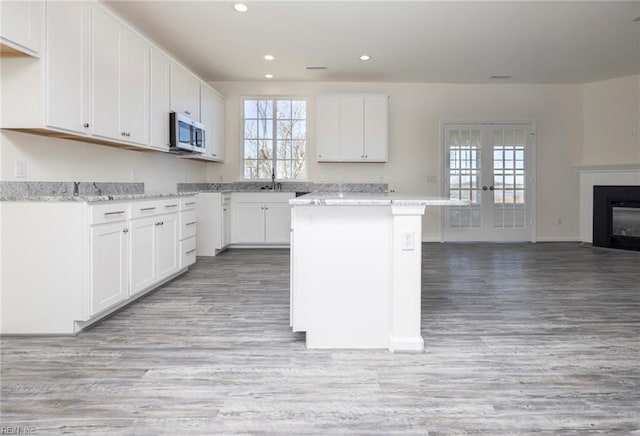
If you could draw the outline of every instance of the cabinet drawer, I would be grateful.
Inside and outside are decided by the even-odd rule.
[[[180,232],[179,239],[181,240],[195,236],[196,236],[197,221],[196,218],[196,210],[189,210],[180,213]]]
[[[96,224],[124,221],[129,218],[129,205],[126,203],[108,203],[89,206],[89,220],[91,225]]]
[[[177,212],[179,208],[179,198],[173,198],[171,199],[163,200],[141,201],[132,203],[131,208],[131,218],[137,218],[162,214],[174,212]]]
[[[191,237],[180,242],[180,269],[184,268],[195,263],[196,259],[196,237]]]
[[[179,205],[179,207],[180,211],[193,210],[197,209],[196,208],[197,203],[196,201],[196,197],[194,196],[195,197],[180,198]]]

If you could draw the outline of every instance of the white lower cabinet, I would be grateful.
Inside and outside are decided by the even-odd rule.
[[[232,198],[231,217],[231,244],[263,244],[272,245],[289,244],[290,230],[290,210],[289,199],[294,198],[295,193],[234,193]]]
[[[197,254],[200,256],[214,256],[229,245],[231,241],[231,192],[211,192],[209,193],[199,193],[197,205],[198,228],[197,237]]]
[[[180,197],[171,199],[118,202],[86,203],[77,201],[65,202],[0,202],[0,230],[3,253],[6,247],[21,247],[2,257],[0,284],[2,299],[0,307],[0,334],[73,334],[176,275],[192,262],[182,262],[179,247],[195,244],[196,230],[180,235],[179,203],[190,202],[195,209],[195,197]],[[44,216],[48,225],[42,225]],[[37,264],[37,274],[32,273]]]
[[[178,246],[178,212],[154,215],[131,220],[131,264],[130,287],[132,296],[147,289],[154,284],[173,274],[179,269]],[[155,210],[162,210],[161,206],[144,205],[149,208],[155,207]]]
[[[123,220],[119,222],[93,225],[90,229],[90,315],[94,315],[115,304],[128,298],[129,239],[128,234],[127,222]]]

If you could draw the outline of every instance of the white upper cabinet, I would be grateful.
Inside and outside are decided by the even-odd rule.
[[[201,86],[201,121],[205,126],[205,140],[206,150],[200,157],[214,161],[224,161],[224,132],[225,110],[225,99],[213,89],[203,83]]]
[[[149,145],[149,70],[150,48],[143,40],[131,32],[100,8],[94,7],[92,11],[92,100],[93,126],[92,131],[94,135],[145,145]]]
[[[85,2],[49,2],[47,6],[46,21],[46,33],[47,49],[45,53],[46,71],[46,126],[65,130],[85,135],[90,133],[90,89],[91,17],[91,5]]]
[[[8,0],[4,0],[0,2],[0,52],[4,55],[16,55],[25,54],[31,56],[37,56],[40,51],[42,31],[42,22],[45,5],[44,1]]]
[[[170,93],[171,63],[170,59],[159,50],[152,47],[151,54],[151,94],[150,117],[150,147],[158,149],[168,151],[170,146],[169,129]]]
[[[200,121],[200,83],[199,79],[177,63],[171,63],[171,110],[177,113],[182,113],[196,121]]]
[[[133,149],[153,149],[159,151],[169,151],[169,114],[172,110],[184,114],[197,121],[201,121],[201,109],[205,111],[209,141],[205,156],[192,158],[211,161],[222,161],[224,157],[224,98],[189,71],[177,63],[99,1],[0,1],[0,55],[22,54],[16,48],[17,42],[28,37],[41,43],[37,46],[41,57],[25,56],[7,56],[2,59],[2,73],[0,77],[0,128],[11,129]],[[201,108],[201,86],[206,87],[204,108]]]
[[[388,158],[388,122],[387,95],[372,94],[368,95],[345,94],[341,95],[322,95],[317,98],[317,160],[321,162],[386,162]]]

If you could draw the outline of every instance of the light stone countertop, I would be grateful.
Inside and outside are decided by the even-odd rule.
[[[197,195],[197,192],[158,192],[154,193],[121,194],[107,195],[20,195],[8,195],[0,196],[0,201],[47,202],[81,202],[94,203],[112,201],[123,201],[138,200],[192,196]]]
[[[441,197],[433,197],[417,195],[407,195],[375,193],[370,194],[364,193],[312,193],[289,200],[289,203],[293,206],[387,206],[461,206],[470,204],[466,201],[458,200],[452,200]]]

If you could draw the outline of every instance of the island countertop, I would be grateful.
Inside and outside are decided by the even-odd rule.
[[[435,197],[419,195],[408,195],[377,193],[350,193],[314,193],[308,194],[289,200],[290,205],[295,206],[461,206],[470,204],[466,201],[460,200],[453,200],[442,197]]]

